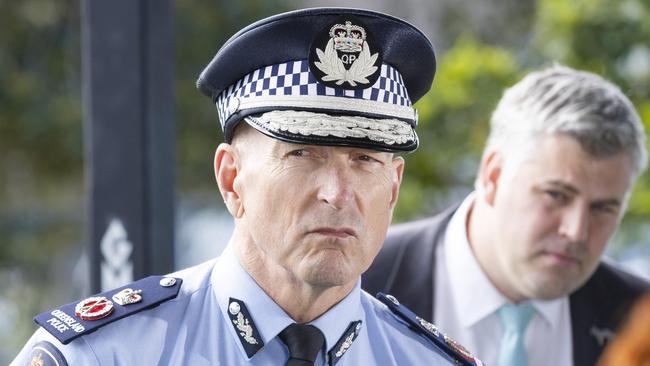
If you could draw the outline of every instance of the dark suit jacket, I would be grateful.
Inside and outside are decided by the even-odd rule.
[[[371,294],[382,292],[393,295],[402,303],[424,318],[433,320],[434,297],[435,249],[442,239],[456,206],[434,217],[391,227],[384,246],[370,268],[362,277],[362,287]],[[569,296],[572,326],[574,366],[595,365],[606,343],[624,319],[632,303],[649,288],[646,282],[611,265],[602,261],[588,282]]]

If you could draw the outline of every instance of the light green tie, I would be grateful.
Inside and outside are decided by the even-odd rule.
[[[527,357],[524,345],[524,337],[527,326],[534,313],[534,308],[530,303],[516,305],[514,304],[507,304],[501,307],[497,312],[502,325],[503,331],[497,366],[528,366]]]

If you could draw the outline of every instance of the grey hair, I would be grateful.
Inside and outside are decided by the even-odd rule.
[[[596,158],[610,157],[624,151],[630,155],[633,165],[633,180],[647,167],[646,135],[641,120],[629,99],[615,85],[592,73],[576,70],[563,66],[554,66],[543,70],[531,73],[515,85],[506,90],[491,118],[491,127],[486,149],[499,149],[516,155],[523,150],[534,148],[534,139],[540,136],[552,134],[566,134],[577,140],[585,151]]]

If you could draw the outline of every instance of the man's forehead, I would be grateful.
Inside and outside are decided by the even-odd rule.
[[[262,133],[258,132],[272,147],[274,151],[283,152],[300,149],[303,149],[318,152],[347,153],[357,153],[392,156],[394,153],[354,146],[327,145],[299,143],[284,141],[269,137]]]
[[[631,152],[627,150],[613,151],[606,155],[596,155],[587,149],[582,141],[570,134],[560,132],[555,133],[543,133],[533,136],[529,139],[521,140],[518,145],[512,145],[508,148],[497,147],[496,150],[507,163],[515,167],[519,164],[524,163],[547,165],[568,166],[571,161],[581,161],[580,166],[587,166],[593,164],[598,164],[609,160],[618,159],[623,160],[628,159],[632,162],[632,157]]]

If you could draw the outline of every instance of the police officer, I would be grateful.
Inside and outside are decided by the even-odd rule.
[[[368,268],[381,247],[398,195],[404,161],[393,152],[414,150],[419,145],[414,129],[418,117],[411,105],[429,89],[436,67],[430,41],[409,23],[383,14],[355,9],[310,9],[277,15],[250,25],[229,39],[199,77],[197,86],[216,103],[226,142],[218,146],[214,162],[215,175],[224,203],[236,222],[234,232],[224,253],[219,258],[165,277],[152,276],[123,287],[43,313],[34,319],[42,326],[17,357],[15,364],[37,363],[63,365],[220,365],[410,365],[481,364],[478,360],[432,325],[401,306],[396,298],[382,294],[379,301],[360,289],[360,274]]]

